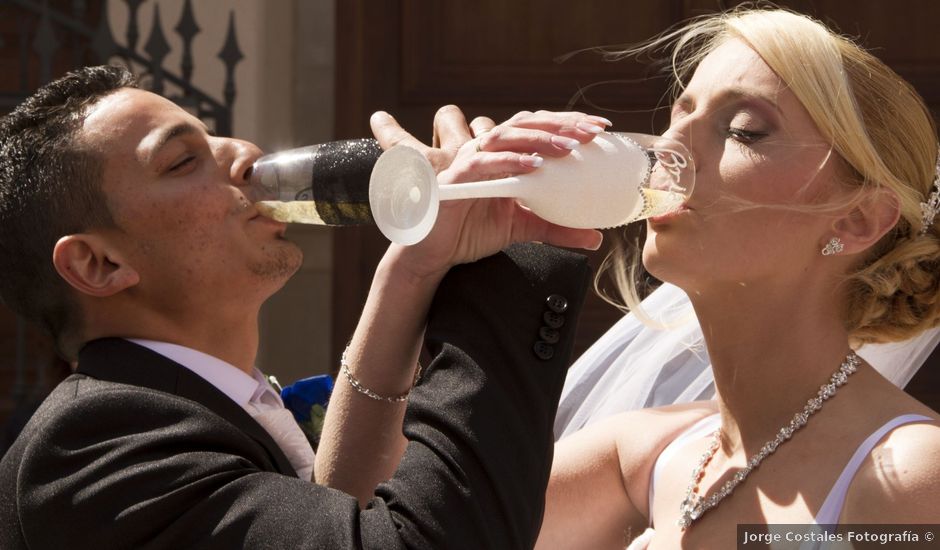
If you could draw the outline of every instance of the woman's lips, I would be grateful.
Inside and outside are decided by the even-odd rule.
[[[668,222],[673,219],[682,215],[687,212],[691,210],[689,207],[683,204],[678,209],[668,213],[656,216],[649,218],[649,221],[653,224],[660,224]]]

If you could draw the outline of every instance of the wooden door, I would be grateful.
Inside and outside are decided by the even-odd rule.
[[[635,43],[653,36],[679,21],[723,7],[713,0],[588,0],[579,2],[520,0],[479,0],[472,2],[444,2],[432,0],[405,0],[391,1],[345,0],[337,5],[337,136],[343,138],[369,135],[368,118],[376,110],[387,110],[417,136],[429,142],[433,114],[439,106],[455,102],[469,117],[485,114],[499,121],[520,110],[576,108],[609,117],[617,130],[655,132],[665,125],[666,83],[658,68],[630,60],[607,62],[587,51],[561,62],[557,57],[594,46]],[[861,35],[865,44],[917,87],[936,113],[940,111],[940,43],[936,42],[935,22],[940,20],[940,4],[929,0],[898,0],[891,2],[846,0],[782,1],[797,11],[812,14],[851,35]],[[334,283],[333,354],[337,357],[354,330],[375,266],[387,242],[374,227],[336,230],[334,240]],[[596,297],[589,298],[579,328],[576,351],[581,352],[622,314]],[[595,268],[604,254],[591,254]]]

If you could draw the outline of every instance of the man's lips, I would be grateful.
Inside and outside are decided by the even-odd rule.
[[[277,235],[280,237],[284,237],[287,228],[287,224],[273,219],[263,215],[255,209],[253,209],[253,215],[249,218],[248,222],[255,222],[271,226],[277,229]]]

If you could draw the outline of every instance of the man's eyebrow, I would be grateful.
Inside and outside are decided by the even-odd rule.
[[[155,144],[149,151],[148,158],[153,159],[158,153],[164,147],[171,141],[179,137],[196,133],[203,132],[209,133],[208,127],[200,126],[187,122],[182,122],[160,131],[155,139]]]

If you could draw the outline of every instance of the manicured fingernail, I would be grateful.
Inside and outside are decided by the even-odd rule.
[[[529,155],[521,155],[519,160],[520,164],[529,167],[536,168],[541,167],[544,162],[543,158],[535,154]]]
[[[595,243],[587,249],[594,251],[595,251],[599,249],[603,243],[603,235],[604,234],[597,230],[596,235],[597,239]]]
[[[552,144],[557,147],[563,149],[572,150],[576,148],[580,143],[575,139],[562,136],[552,135],[551,140]]]
[[[577,122],[576,127],[580,130],[589,133],[595,134],[599,134],[603,131],[603,127],[598,125],[584,122]]]
[[[594,115],[588,115],[588,118],[595,121],[603,124],[606,126],[612,126],[612,122],[606,118]]]

